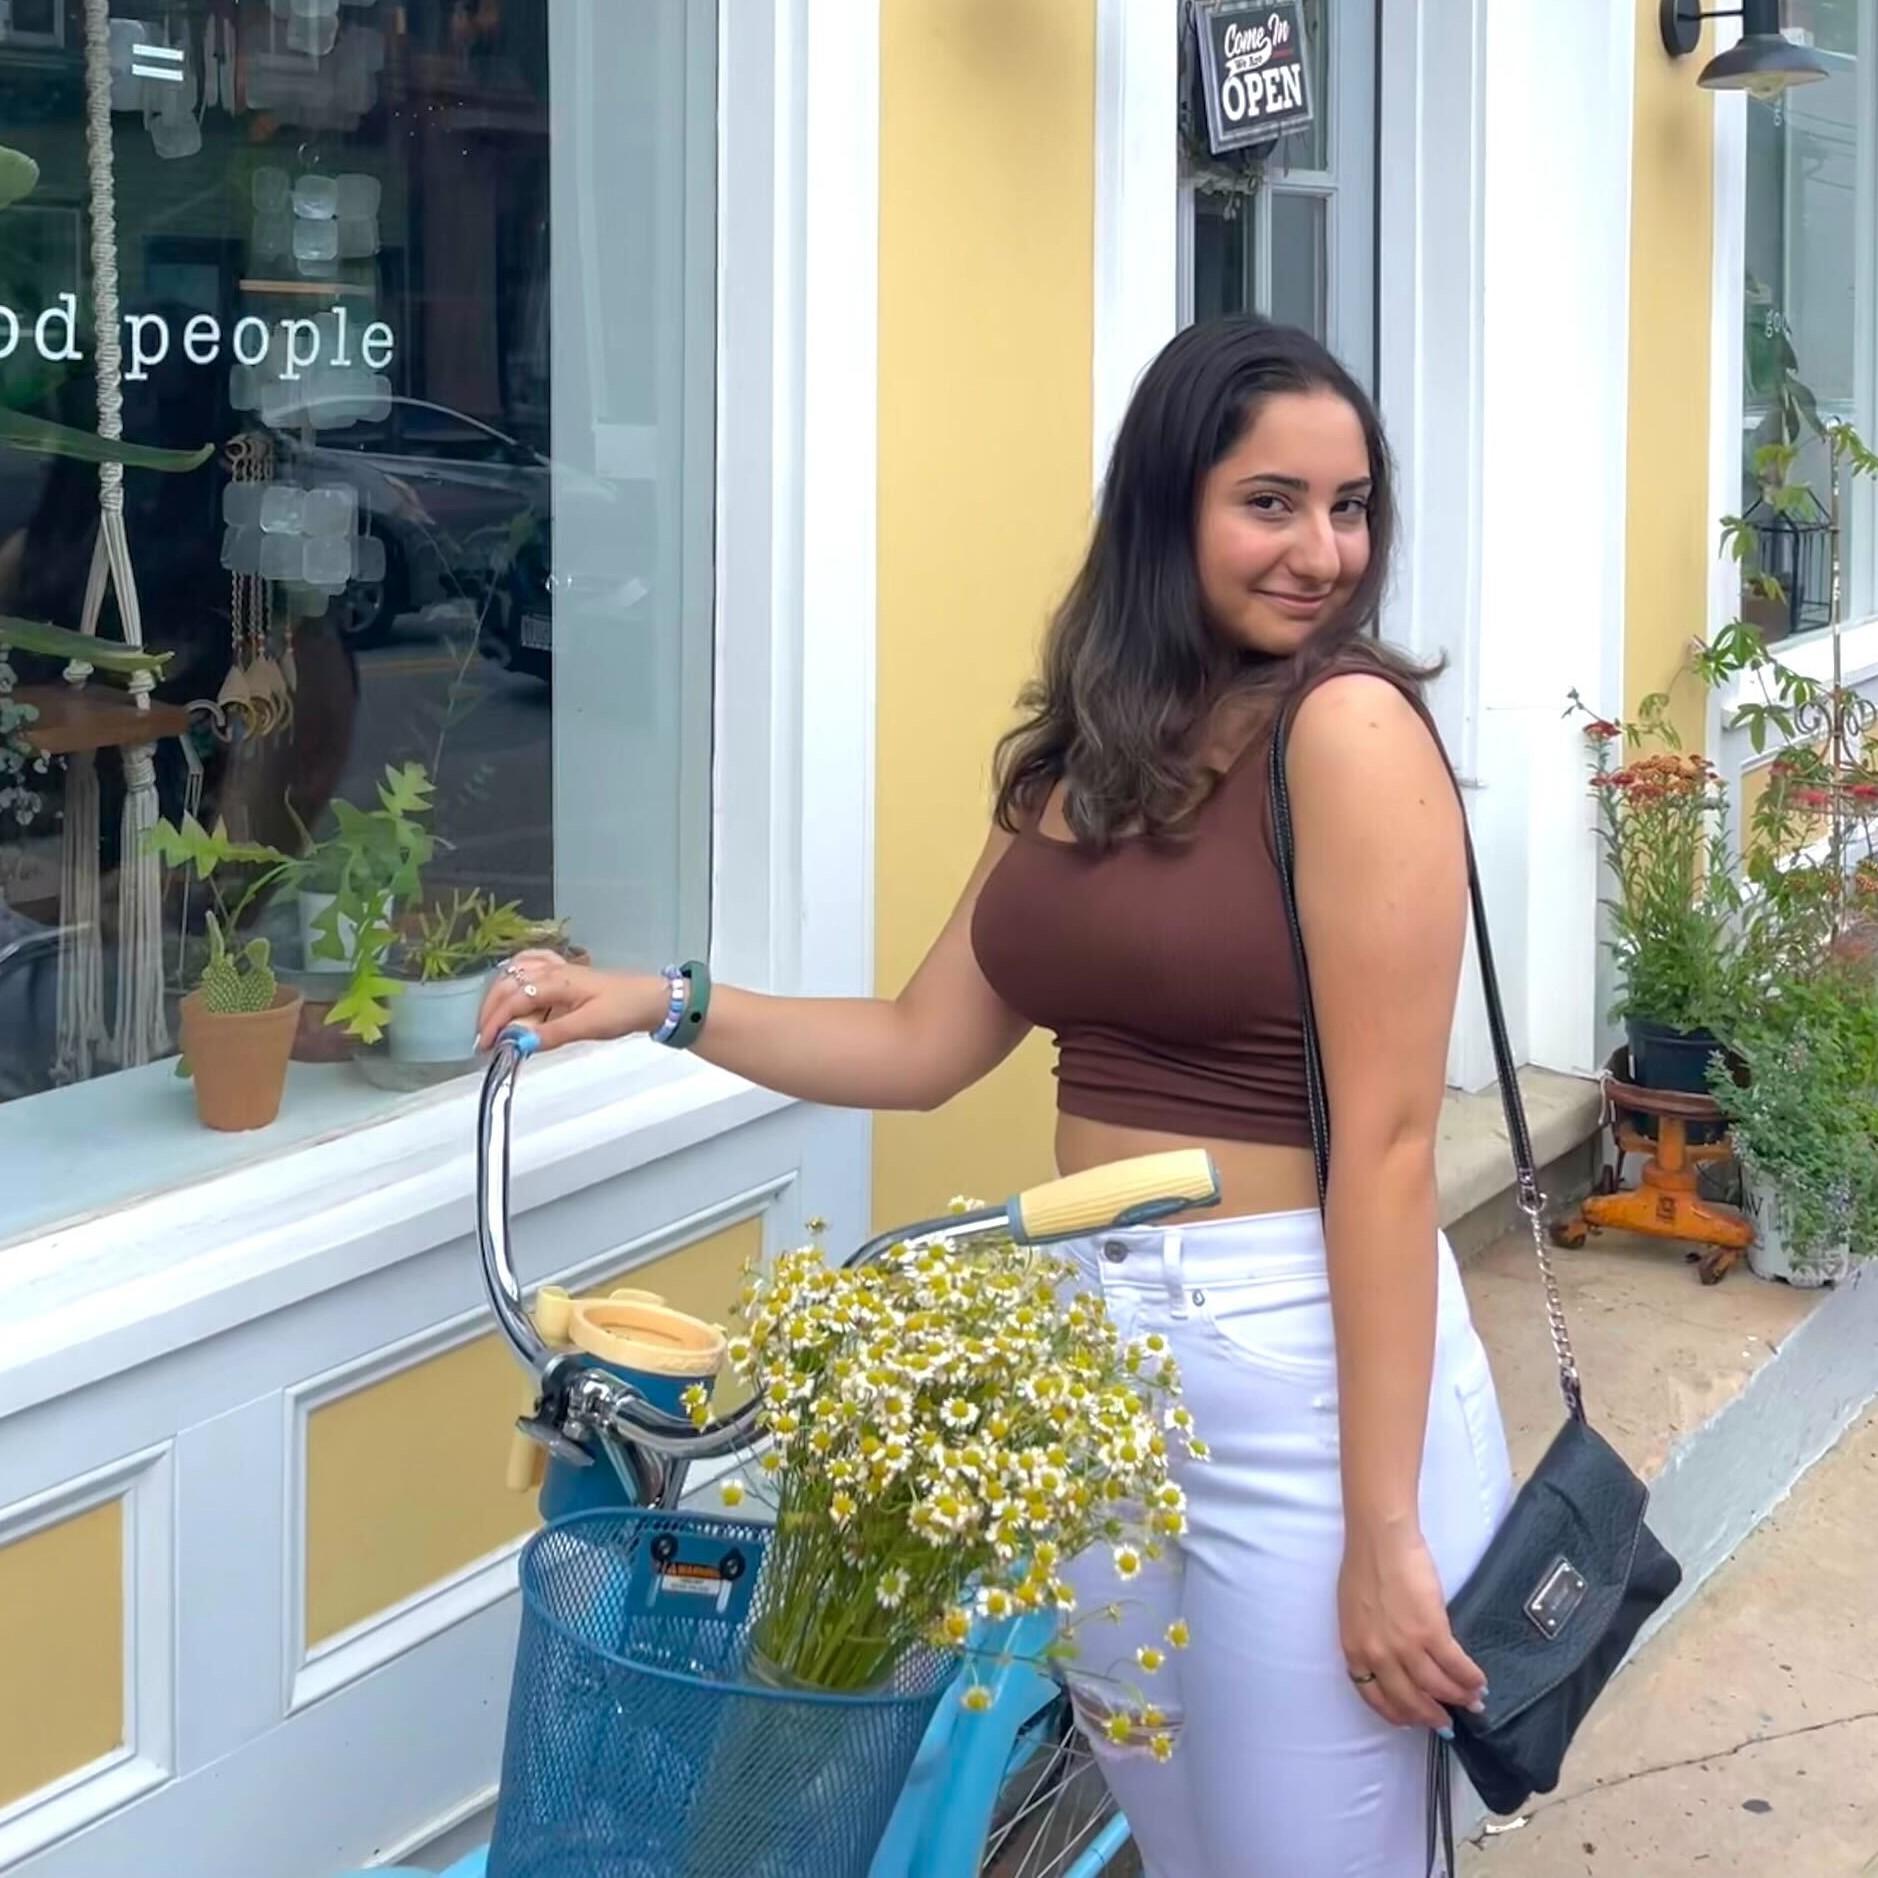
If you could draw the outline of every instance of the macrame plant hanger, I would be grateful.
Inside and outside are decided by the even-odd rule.
[[[60,955],[56,1076],[64,1082],[90,1075],[96,1053],[106,1045],[119,1068],[141,1065],[167,1053],[169,1041],[163,1001],[160,867],[146,840],[158,817],[153,743],[147,740],[124,748],[125,794],[118,872],[117,971],[114,1032],[107,1029],[103,1006],[98,783],[94,751],[75,751],[68,759],[61,874],[63,921]],[[92,298],[96,333],[98,432],[108,442],[122,438],[122,364],[119,322],[109,47],[109,0],[84,0],[86,145],[91,226]],[[107,591],[114,595],[125,644],[142,646],[142,624],[123,511],[123,466],[108,460],[99,469],[100,519],[79,629],[96,637]],[[155,677],[138,669],[126,681],[134,707],[147,716]],[[63,673],[69,684],[82,687],[93,668],[74,658]]]

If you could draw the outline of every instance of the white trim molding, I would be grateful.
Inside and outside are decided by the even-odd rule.
[[[1096,0],[1096,60],[1092,470],[1099,490],[1116,434],[1140,374],[1177,329],[1179,305],[1178,0]]]
[[[1632,138],[1637,29],[1635,0],[1582,0],[1576,7],[1494,7],[1486,40],[1483,388],[1477,830],[1508,981],[1509,1018],[1518,1055],[1539,1068],[1594,1074],[1602,1051],[1599,1000],[1599,859],[1579,729],[1564,716],[1571,688],[1605,708],[1622,696],[1626,573]]]
[[[1465,780],[1474,775],[1477,713],[1484,273],[1485,6],[1478,0],[1440,8],[1388,6],[1382,8],[1379,237],[1379,400],[1397,457],[1401,523],[1397,571],[1384,622],[1386,636],[1425,657],[1446,656],[1449,665],[1431,700],[1449,753]]]
[[[1401,525],[1394,583],[1384,611],[1383,633],[1425,659],[1446,659],[1430,701],[1444,741],[1469,795],[1485,892],[1499,919],[1501,976],[1517,1006],[1524,948],[1512,944],[1504,911],[1523,895],[1526,855],[1488,838],[1478,795],[1483,414],[1485,391],[1486,10],[1484,0],[1459,0],[1441,8],[1386,6],[1380,10],[1377,395],[1396,455]],[[1470,965],[1457,1010],[1449,1056],[1448,1081],[1464,1090],[1484,1087],[1493,1077],[1491,1045],[1475,969]]]
[[[1714,545],[1707,596],[1707,636],[1711,638],[1739,616],[1740,570],[1719,548],[1721,519],[1740,510],[1743,409],[1743,305],[1745,272],[1747,119],[1745,94],[1718,91],[1713,106],[1713,161],[1709,435],[1709,542]],[[1718,763],[1734,701],[1715,688],[1708,694],[1705,746]],[[1716,53],[1730,49],[1739,40],[1739,21],[1720,19],[1714,25]]]

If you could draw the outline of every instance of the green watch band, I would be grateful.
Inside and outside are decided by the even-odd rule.
[[[670,1042],[672,1047],[683,1050],[690,1048],[700,1032],[708,1013],[712,991],[712,982],[708,966],[702,961],[692,960],[679,967],[691,990],[685,1008]]]

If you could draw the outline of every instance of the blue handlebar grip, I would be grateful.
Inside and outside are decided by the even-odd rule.
[[[516,1023],[510,1023],[498,1033],[497,1043],[511,1043],[524,1060],[539,1050],[541,1041],[538,1032]]]

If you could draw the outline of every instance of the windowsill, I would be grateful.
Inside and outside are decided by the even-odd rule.
[[[168,1059],[32,1095],[0,1106],[0,1164],[8,1168],[0,1226],[0,1267],[14,1243],[187,1186],[194,1185],[339,1135],[353,1135],[433,1102],[448,1086],[401,1097],[373,1088],[350,1064],[290,1064],[279,1117],[267,1128],[229,1134],[205,1128],[197,1119],[191,1085]]]
[[[473,1232],[475,1126],[481,1078],[467,1077],[412,1098],[360,1125],[358,1087],[342,1088],[343,1067],[296,1066],[277,1141],[230,1167],[224,1146],[196,1123],[190,1090],[162,1063],[85,1086],[92,1098],[135,1103],[135,1140],[157,1139],[180,1158],[165,1189],[121,1202],[109,1193],[125,1133],[85,1108],[85,1125],[56,1143],[22,1144],[0,1128],[0,1155],[13,1185],[21,1147],[42,1162],[25,1170],[29,1188],[86,1194],[88,1211],[0,1247],[0,1417],[69,1391],[77,1382],[126,1369]],[[518,1088],[511,1188],[517,1213],[689,1148],[789,1104],[707,1063],[639,1041],[578,1049],[529,1065]],[[59,1106],[57,1095],[14,1105],[36,1133],[45,1126],[33,1112]],[[189,1164],[220,1168],[193,1178]]]
[[[1823,684],[1832,679],[1832,637],[1829,629],[1819,629],[1803,635],[1775,642],[1768,650],[1773,658],[1799,675]],[[1841,626],[1842,683],[1859,685],[1878,675],[1878,616]],[[1755,674],[1744,673],[1720,696],[1724,724],[1744,705],[1761,702],[1762,692]]]

